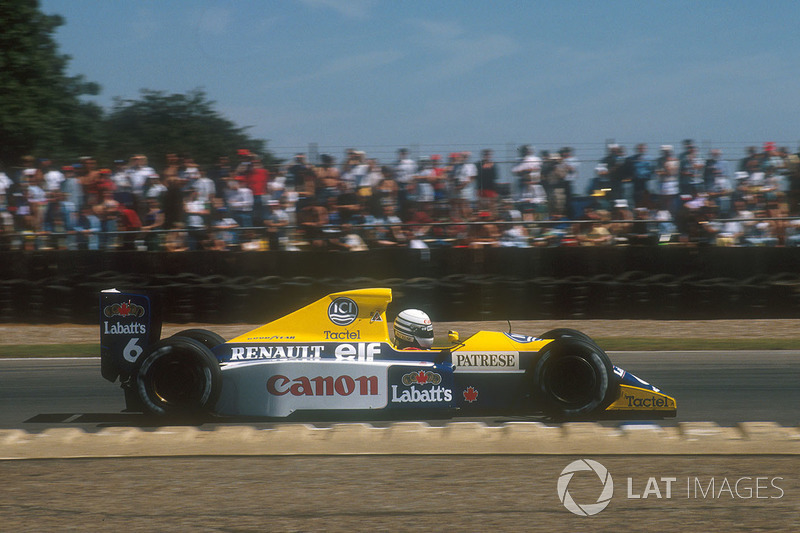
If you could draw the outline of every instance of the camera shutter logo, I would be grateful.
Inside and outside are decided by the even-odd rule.
[[[608,505],[613,495],[613,481],[611,475],[604,466],[596,461],[588,459],[581,459],[572,462],[564,468],[559,477],[557,485],[557,491],[560,500],[567,510],[579,516],[591,516],[599,513]],[[569,493],[568,486],[574,474],[580,471],[593,471],[598,477],[603,485],[600,495],[595,503],[585,504],[580,504],[575,501]]]

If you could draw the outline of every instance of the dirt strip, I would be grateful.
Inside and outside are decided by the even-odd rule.
[[[596,454],[585,456],[458,456],[210,457],[10,461],[0,461],[0,474],[4,484],[0,497],[0,530],[9,531],[157,531],[166,532],[333,531],[621,531],[629,532],[678,531],[728,532],[795,531],[800,520],[800,464],[795,457],[757,456],[714,456],[699,458],[687,456],[610,457]],[[576,471],[563,493],[580,505],[594,504],[609,480],[614,483],[607,506],[592,516],[576,516],[560,500],[558,486],[567,465],[586,457],[608,469],[605,486],[592,471]]]

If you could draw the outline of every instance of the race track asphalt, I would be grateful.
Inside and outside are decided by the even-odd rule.
[[[797,426],[800,418],[800,351],[731,352],[639,352],[609,353],[613,362],[674,396],[678,403],[678,417],[657,422],[666,426],[687,421],[710,421],[726,427],[745,421],[773,421],[785,426]],[[26,359],[0,360],[0,429],[22,429],[34,433],[52,427],[79,427],[87,431],[95,431],[104,427],[149,425],[140,415],[121,413],[124,403],[119,386],[101,379],[98,358],[81,359]],[[477,420],[493,425],[520,418],[492,417]],[[257,427],[269,427],[270,422],[246,422]],[[444,423],[433,419],[430,424]],[[618,420],[603,424],[619,424]]]
[[[796,531],[800,520],[800,463],[795,456],[765,455],[589,456],[606,468],[615,485],[607,507],[594,516],[575,516],[559,499],[558,484],[568,464],[583,457],[552,455],[338,456],[160,457],[17,460],[0,461],[0,530],[7,531],[307,531],[692,531]],[[727,427],[743,421],[774,421],[785,426],[797,426],[800,401],[800,352],[673,352],[610,353],[613,362],[662,388],[678,400],[679,418],[657,422],[665,426],[687,421],[711,421]],[[35,434],[49,428],[77,427],[91,433],[107,427],[149,425],[138,415],[120,413],[124,403],[119,387],[101,379],[97,358],[0,360],[0,429],[22,429]],[[596,502],[601,483],[592,472],[578,472],[568,485],[570,497],[583,505]],[[478,419],[489,426],[517,419],[495,417]],[[222,421],[266,427],[272,422]]]

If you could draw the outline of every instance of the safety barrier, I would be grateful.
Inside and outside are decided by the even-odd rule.
[[[539,276],[527,278],[480,274],[453,274],[438,278],[428,277],[400,278],[281,276],[249,276],[203,275],[186,272],[174,274],[127,274],[114,271],[102,271],[90,275],[52,276],[39,279],[0,280],[0,323],[95,323],[97,319],[98,294],[101,289],[147,290],[160,297],[164,321],[178,323],[252,323],[272,320],[330,293],[354,288],[387,287],[393,289],[394,308],[416,307],[426,310],[439,321],[526,319],[615,319],[630,318],[655,319],[800,318],[800,273],[788,272],[737,279],[694,275],[652,274],[642,271],[565,277]]]

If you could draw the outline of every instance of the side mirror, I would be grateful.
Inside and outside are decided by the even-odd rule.
[[[454,344],[459,342],[459,336],[458,332],[454,330],[450,330],[449,332],[448,330],[448,338],[449,342]]]

